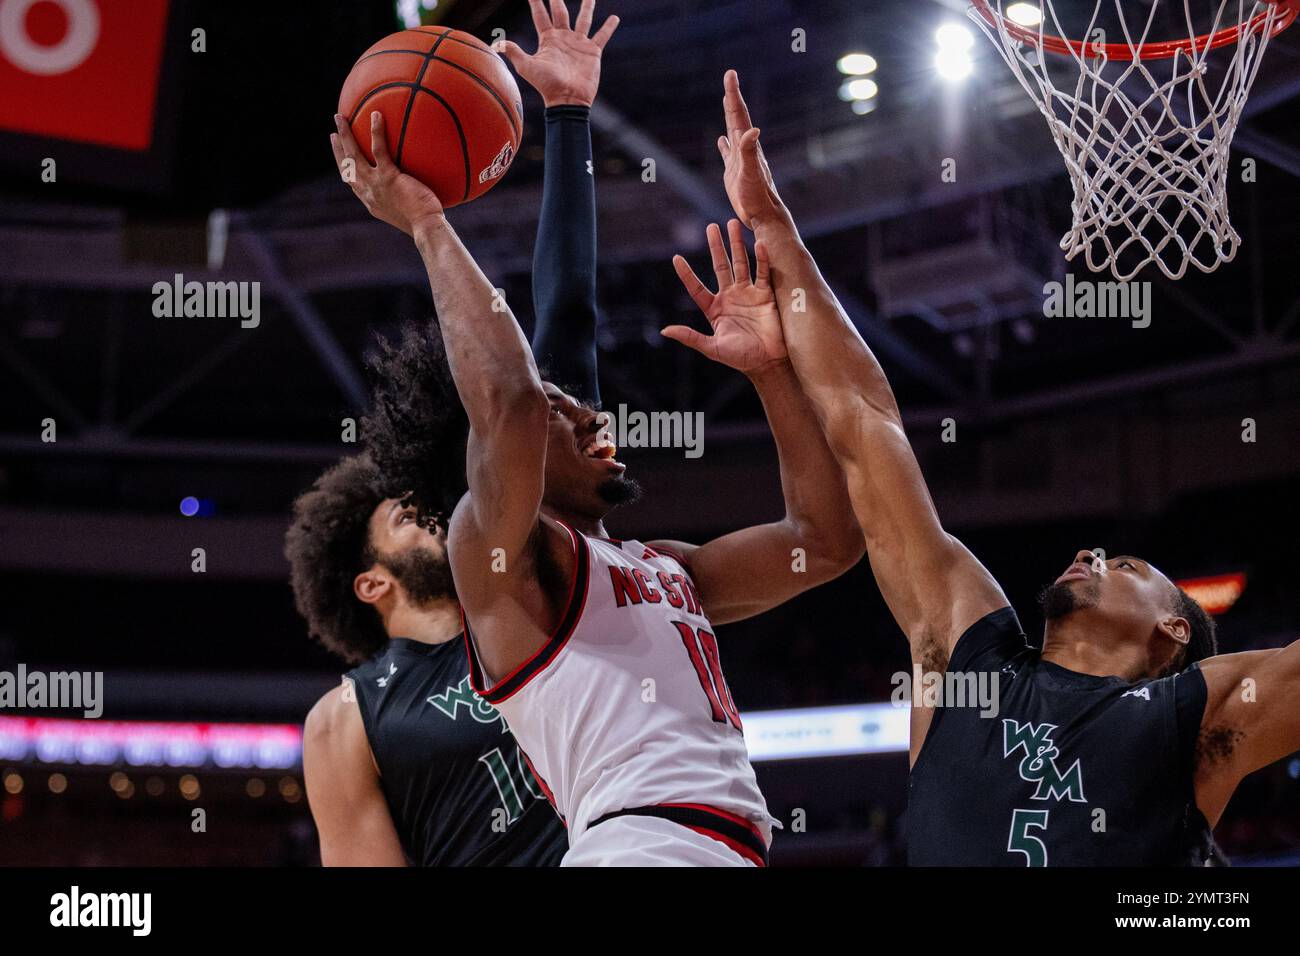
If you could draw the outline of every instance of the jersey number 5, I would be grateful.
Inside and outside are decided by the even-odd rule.
[[[684,622],[674,621],[712,710],[712,719],[717,722],[728,722],[737,730],[743,732],[740,717],[732,699],[721,670],[716,638],[712,633],[702,629],[697,630]]]
[[[1041,831],[1045,831],[1048,821],[1049,810],[1014,809],[1007,851],[1025,853],[1027,867],[1045,867],[1047,863],[1047,850],[1042,840],[1028,832],[1032,828]]]

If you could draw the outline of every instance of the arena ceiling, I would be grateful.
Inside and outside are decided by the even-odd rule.
[[[719,442],[751,440],[763,434],[761,411],[741,380],[659,340],[656,329],[691,313],[668,259],[677,250],[698,258],[705,223],[728,216],[716,151],[723,68],[738,67],[779,183],[822,267],[868,341],[882,357],[913,423],[932,423],[949,414],[979,425],[1046,416],[1093,401],[1131,408],[1161,407],[1170,394],[1241,380],[1242,387],[1276,395],[1300,365],[1300,291],[1291,262],[1300,239],[1300,27],[1276,40],[1250,101],[1234,157],[1259,160],[1257,183],[1233,182],[1229,199],[1245,245],[1237,260],[1210,276],[1154,281],[1152,327],[1138,330],[1119,320],[1049,319],[1041,314],[1042,284],[1066,271],[1056,243],[1069,221],[1069,187],[1044,123],[984,38],[978,37],[973,75],[962,84],[944,83],[934,70],[934,29],[941,20],[962,20],[960,2],[601,0],[599,16],[617,12],[624,21],[608,53],[595,125],[601,236],[602,369],[608,401],[637,407],[704,409]],[[208,31],[208,52],[183,64],[176,154],[169,180],[152,193],[0,183],[0,441],[10,502],[72,501],[83,507],[131,507],[150,496],[161,462],[187,469],[227,469],[246,510],[279,509],[303,473],[338,455],[339,421],[365,402],[358,359],[375,333],[430,311],[424,271],[400,235],[371,220],[333,173],[325,138],[338,87],[355,54],[396,23],[390,1],[316,7],[310,20],[265,11],[253,19],[224,5],[179,7]],[[528,283],[541,180],[540,102],[526,91],[527,142],[506,183],[452,217],[487,272],[505,288],[525,327],[531,323]],[[152,284],[175,273],[262,281],[265,317],[255,332],[202,320],[160,322],[151,316]],[[524,2],[445,4],[446,21],[488,38],[497,25],[528,47],[529,21]],[[875,111],[859,116],[839,96],[838,57],[857,50],[878,58]],[[228,210],[228,237],[221,268],[208,271],[210,213]],[[41,443],[35,425],[52,413],[62,424],[57,454]],[[941,180],[941,163],[956,159],[957,182]],[[642,180],[645,159],[655,159],[655,182]]]

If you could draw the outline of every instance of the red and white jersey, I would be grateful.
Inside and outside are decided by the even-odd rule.
[[[538,652],[491,688],[486,686],[467,620],[466,636],[473,688],[502,713],[537,777],[569,829],[571,846],[589,826],[616,811],[669,806],[688,825],[716,810],[770,844],[772,821],[750,763],[739,716],[721,672],[717,643],[686,566],[680,558],[637,542],[588,537],[565,525],[575,547],[575,573],[559,628]],[[706,818],[704,829],[717,830]]]

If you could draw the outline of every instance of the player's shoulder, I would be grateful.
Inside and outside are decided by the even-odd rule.
[[[953,644],[948,663],[949,671],[974,670],[1000,667],[1012,658],[1033,651],[1028,645],[1025,633],[1013,608],[1007,604],[983,615],[963,629]]]
[[[1158,697],[1181,697],[1193,692],[1200,691],[1202,696],[1207,682],[1201,666],[1203,662],[1195,662],[1182,670],[1137,681],[1128,685],[1120,696],[1133,696],[1151,699]]]
[[[654,540],[643,544],[639,542],[631,542],[635,546],[644,548],[651,552],[650,557],[659,556],[668,557],[680,565],[689,574],[691,570],[691,557],[700,546],[673,540]]]
[[[355,689],[351,677],[344,677],[340,683],[321,696],[309,711],[305,720],[303,733],[304,747],[329,748],[357,734],[364,736],[364,727]]]

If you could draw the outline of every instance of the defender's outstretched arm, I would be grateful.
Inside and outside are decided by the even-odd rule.
[[[530,55],[513,42],[503,40],[496,47],[542,97],[545,107],[545,154],[542,202],[533,261],[533,299],[536,321],[532,342],[533,352],[551,380],[579,399],[599,408],[596,341],[596,208],[589,112],[599,87],[603,50],[619,24],[618,16],[611,16],[595,33],[588,37],[595,13],[595,0],[582,0],[576,23],[570,27],[565,0],[552,0],[549,14],[542,0],[530,0],[538,50]]]
[[[734,70],[724,78],[727,134],[718,141],[726,168],[725,183],[734,208],[768,250],[783,329],[793,366],[846,477],[853,508],[863,532],[875,577],[893,614],[911,644],[913,659],[930,669],[942,670],[959,635],[982,616],[1008,604],[998,584],[974,556],[942,527],[904,430],[898,407],[884,371],[839,304],[799,236],[792,217],[778,195],[741,93]]]
[[[1196,802],[1212,827],[1216,824],[1236,787],[1245,776],[1300,749],[1300,640],[1281,648],[1220,655],[1202,661],[1200,665],[1207,687],[1207,700],[1198,739],[1196,775]]]
[[[753,279],[739,221],[729,223],[731,247],[730,261],[718,225],[708,227],[708,242],[720,291],[712,294],[679,255],[674,262],[680,279],[711,325],[713,334],[706,335],[684,326],[669,326],[663,334],[747,375],[760,396],[777,448],[785,509],[782,520],[730,533],[699,546],[663,541],[687,560],[708,616],[716,624],[754,616],[839,575],[857,563],[864,551],[863,537],[853,521],[844,478],[818,426],[811,404],[803,393],[789,361],[772,292],[766,251],[761,245],[756,249],[757,269]]]

